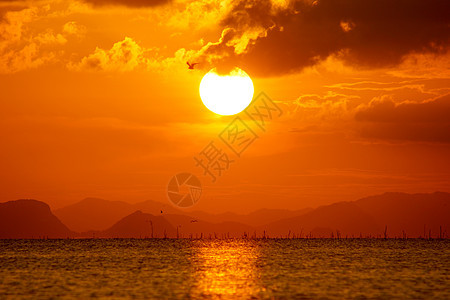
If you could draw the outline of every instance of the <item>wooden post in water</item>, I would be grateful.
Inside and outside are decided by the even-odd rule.
[[[153,224],[151,220],[147,220],[146,223],[147,221],[150,225],[151,229],[151,238],[153,238]]]

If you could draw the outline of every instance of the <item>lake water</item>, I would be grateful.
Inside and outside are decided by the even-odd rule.
[[[105,240],[97,239],[81,240],[0,240],[0,299],[35,298],[138,298],[263,299],[340,299],[345,298],[368,299],[450,299],[450,240],[374,240],[288,239],[250,240],[116,239]]]

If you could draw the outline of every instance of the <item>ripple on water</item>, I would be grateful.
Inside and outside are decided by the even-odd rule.
[[[248,240],[102,239],[75,240],[0,240],[0,298],[53,298],[57,297],[76,298],[219,298],[223,299],[250,298],[264,299],[277,298],[331,299],[354,298],[360,299],[371,298],[421,298],[450,299],[450,281],[449,277],[450,259],[449,240],[372,240],[290,239]]]

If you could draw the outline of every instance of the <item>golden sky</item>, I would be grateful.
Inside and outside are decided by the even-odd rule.
[[[214,212],[225,211],[246,212],[261,208],[304,208],[390,191],[417,192],[450,191],[450,13],[450,1],[406,1],[376,0],[259,1],[105,0],[67,1],[52,0],[3,1],[0,5],[0,201],[27,198],[42,200],[57,208],[90,197],[136,202],[150,199],[167,202],[166,186],[172,176],[180,172],[191,172],[198,175],[204,187],[202,198],[195,208]],[[214,67],[224,70],[235,65],[244,69],[253,80],[256,95],[263,92],[279,105],[284,115],[269,123],[267,129],[214,184],[195,164],[194,157],[232,121],[234,116],[217,116],[204,106],[199,96],[199,84],[204,74]],[[200,62],[194,70],[188,70],[186,61]]]

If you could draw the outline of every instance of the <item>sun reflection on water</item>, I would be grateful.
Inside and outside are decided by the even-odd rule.
[[[208,242],[210,243],[202,243],[197,249],[196,253],[192,258],[196,267],[194,277],[196,281],[196,286],[191,292],[191,296],[196,297],[200,297],[228,299],[240,299],[253,297],[264,290],[260,283],[256,266],[258,257],[258,245],[249,241],[227,240]]]

